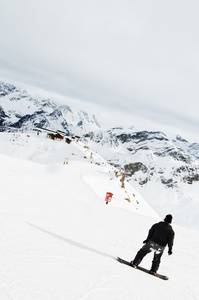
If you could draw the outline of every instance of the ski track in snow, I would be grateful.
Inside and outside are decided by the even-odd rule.
[[[125,182],[125,189],[121,188],[120,178],[114,177],[114,168],[94,152],[92,161],[89,157],[91,150],[85,150],[82,143],[69,144],[47,140],[42,136],[38,137],[31,135],[28,139],[25,133],[20,135],[17,140],[13,141],[13,134],[1,134],[0,145],[0,162],[1,166],[0,181],[1,198],[0,207],[0,224],[1,228],[0,251],[0,300],[94,300],[149,299],[158,300],[171,299],[194,300],[198,299],[199,291],[198,280],[199,274],[198,270],[199,260],[198,256],[199,246],[198,231],[192,231],[172,224],[176,234],[172,256],[167,255],[167,247],[162,258],[159,272],[168,276],[169,280],[165,282],[124,265],[119,264],[116,260],[117,255],[130,261],[141,247],[151,225],[161,220],[131,185]],[[149,255],[141,262],[143,267],[150,268],[153,255]],[[113,192],[112,200],[107,206],[105,202],[106,192]],[[63,165],[64,158],[69,157],[69,165]],[[131,202],[125,200],[127,194]]]

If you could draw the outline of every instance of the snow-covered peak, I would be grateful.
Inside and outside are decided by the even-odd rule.
[[[100,126],[94,115],[90,115],[82,110],[74,109],[66,105],[58,106],[53,102],[49,99],[37,99],[30,96],[26,91],[18,89],[18,88],[12,85],[1,82],[0,87],[0,92],[1,98],[0,102],[1,112],[1,126],[4,127],[20,128],[23,126],[24,129],[32,129],[37,126],[44,127],[50,127],[51,130],[60,130],[66,132],[66,133],[82,135],[86,133],[89,129],[94,130],[99,129]]]

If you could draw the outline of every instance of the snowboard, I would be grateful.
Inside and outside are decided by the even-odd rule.
[[[139,267],[133,269],[136,269],[142,271],[151,275],[152,276],[157,277],[164,280],[168,280],[169,278],[167,276],[159,274],[160,273],[156,273],[152,275],[148,272],[150,271],[142,267],[138,266]],[[117,261],[121,263],[129,266],[133,268],[131,265],[130,262],[127,261],[119,257],[117,257]]]

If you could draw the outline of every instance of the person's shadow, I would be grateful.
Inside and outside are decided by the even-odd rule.
[[[89,251],[98,254],[102,256],[111,258],[115,260],[117,259],[113,256],[108,254],[92,248],[84,245],[80,243],[64,237],[60,235],[56,234],[41,228],[35,225],[28,222],[25,223],[35,228],[38,230],[55,238],[63,241],[71,245],[87,251]]]

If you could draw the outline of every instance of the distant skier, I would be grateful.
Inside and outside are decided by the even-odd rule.
[[[170,214],[165,217],[164,222],[162,221],[153,225],[149,231],[147,239],[142,243],[146,244],[137,252],[137,254],[132,262],[129,263],[135,268],[140,264],[145,255],[153,251],[154,251],[154,255],[152,263],[151,270],[148,272],[153,275],[157,272],[161,259],[161,257],[166,246],[167,244],[168,246],[168,254],[170,255],[172,254],[172,250],[174,238],[175,233],[174,232],[171,225],[172,219],[172,214],[171,216]]]

